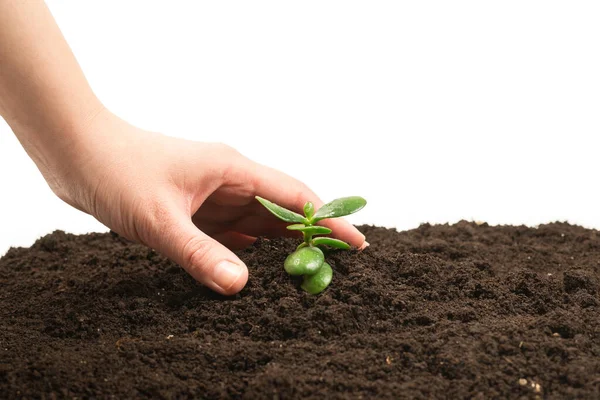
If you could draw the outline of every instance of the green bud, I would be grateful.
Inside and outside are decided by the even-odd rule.
[[[315,211],[314,206],[312,202],[306,202],[304,206],[304,213],[306,217],[306,218],[310,220],[313,216]]]

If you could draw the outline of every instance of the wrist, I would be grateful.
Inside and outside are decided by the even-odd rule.
[[[81,167],[93,146],[89,143],[93,138],[94,132],[98,131],[97,125],[99,120],[105,118],[105,114],[110,114],[97,99],[91,98],[83,104],[79,103],[67,109],[47,115],[36,113],[27,118],[6,119],[28,154],[32,159],[55,194],[66,202],[79,208],[72,199],[76,183],[80,174]]]
[[[104,192],[108,186],[114,186],[116,180],[128,170],[127,165],[140,142],[146,138],[149,132],[143,131],[129,124],[102,106],[96,112],[88,114],[88,118],[82,119],[67,132],[63,136],[69,138],[69,142],[63,145],[61,151],[52,153],[53,175],[54,180],[51,186],[55,194],[64,201],[74,207],[98,218],[97,196],[99,192]]]

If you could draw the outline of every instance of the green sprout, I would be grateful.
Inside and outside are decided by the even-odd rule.
[[[332,233],[332,229],[314,224],[325,219],[345,216],[361,210],[366,204],[366,200],[361,197],[355,196],[336,199],[320,207],[316,212],[313,203],[308,202],[303,206],[304,216],[280,206],[256,195],[257,200],[274,215],[285,222],[292,223],[286,229],[301,232],[304,240],[293,253],[288,256],[284,263],[284,268],[287,273],[294,276],[303,276],[302,289],[311,294],[321,293],[332,282],[333,271],[330,265],[326,262],[323,250],[328,247],[347,250],[351,246],[342,240],[322,236],[316,237],[314,235],[327,235]]]

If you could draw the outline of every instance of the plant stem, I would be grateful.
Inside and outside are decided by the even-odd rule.
[[[306,232],[303,232],[304,238],[304,242],[308,245],[310,246],[311,245],[312,237],[313,235]]]

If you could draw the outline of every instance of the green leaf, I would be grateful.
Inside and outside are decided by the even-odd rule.
[[[317,238],[314,238],[312,242],[313,242],[314,245],[324,245],[340,249],[348,250],[351,246],[345,242],[340,240],[327,237],[321,237]]]
[[[318,271],[313,275],[304,275],[303,282],[300,287],[305,291],[311,294],[315,295],[325,290],[332,280],[333,272],[332,268],[328,263],[324,262]]]
[[[340,198],[322,206],[315,214],[311,221],[312,222],[316,222],[323,219],[340,217],[354,213],[362,209],[366,205],[366,201],[363,197],[356,196]]]
[[[321,249],[314,247],[304,247],[297,250],[288,256],[284,262],[284,268],[287,273],[291,275],[311,275],[316,273],[321,267],[324,262],[324,255]]]
[[[266,208],[274,215],[285,222],[290,222],[303,223],[307,220],[303,216],[280,206],[265,199],[261,197],[257,196],[255,198]]]
[[[293,225],[287,226],[287,229],[290,230],[300,231],[310,235],[328,234],[332,233],[332,230],[326,227],[320,226],[307,226],[303,224],[295,224]]]

